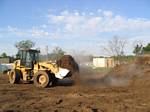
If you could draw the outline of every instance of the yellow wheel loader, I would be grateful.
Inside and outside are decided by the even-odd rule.
[[[54,84],[57,79],[62,79],[68,75],[70,71],[68,69],[59,67],[55,64],[48,62],[39,62],[39,55],[40,51],[36,50],[29,49],[31,50],[20,50],[19,52],[19,56],[20,58],[13,63],[13,68],[8,73],[9,78],[9,82],[12,84],[16,84],[21,82],[19,81],[32,82],[33,82],[36,87],[42,87],[44,88],[48,86],[52,86],[53,82]]]

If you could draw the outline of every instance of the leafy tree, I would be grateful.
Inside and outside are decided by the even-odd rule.
[[[5,52],[1,54],[1,57],[6,58],[7,56],[7,54]]]
[[[56,46],[53,50],[52,53],[51,52],[48,56],[50,60],[57,60],[61,58],[65,53],[60,47]]]
[[[150,53],[150,43],[148,43],[147,46],[143,47],[143,52],[146,53]]]
[[[21,49],[26,49],[24,50],[30,49],[35,46],[35,43],[30,40],[23,40],[21,41],[16,43],[15,46],[17,48],[20,50]]]
[[[142,53],[143,46],[138,44],[137,44],[134,49],[133,52],[134,54],[138,55]]]

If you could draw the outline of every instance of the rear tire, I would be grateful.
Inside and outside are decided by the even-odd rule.
[[[18,84],[20,81],[20,71],[16,69],[17,70],[11,70],[9,76],[9,82],[12,84]]]
[[[34,84],[36,87],[40,87],[44,88],[48,86],[52,83],[52,79],[50,75],[48,75],[50,74],[44,71],[38,71],[34,76]]]

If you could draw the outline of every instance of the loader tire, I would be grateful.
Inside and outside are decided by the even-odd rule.
[[[58,82],[59,79],[55,77],[53,77],[53,79],[52,86],[56,86]]]
[[[11,70],[9,76],[9,82],[12,84],[18,84],[20,81],[20,71],[18,70]]]
[[[35,74],[34,79],[34,84],[36,87],[40,87],[44,88],[50,85],[51,83],[52,85],[52,79],[50,75],[50,74],[45,71],[39,71]]]

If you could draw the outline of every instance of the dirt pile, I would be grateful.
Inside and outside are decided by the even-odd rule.
[[[57,64],[59,67],[66,68],[70,70],[70,73],[66,76],[71,76],[75,73],[78,73],[79,71],[79,67],[77,63],[73,57],[69,55],[65,55],[62,57],[58,60],[57,59]]]
[[[136,57],[135,63],[139,65],[150,65],[150,55],[144,55]]]
[[[136,57],[134,61],[130,63],[118,65],[109,73],[102,78],[101,79],[102,84],[106,85],[117,86],[126,86],[133,82],[134,77],[135,78],[140,78],[145,76],[143,75],[150,75],[150,55],[143,55],[145,56],[140,56]]]
[[[119,75],[123,75],[132,76],[137,75],[137,76],[141,75],[140,76],[144,74],[149,70],[150,72],[150,55],[144,55],[140,56],[137,56],[134,61],[126,64],[122,64],[115,67],[114,68],[113,72],[114,72]]]

